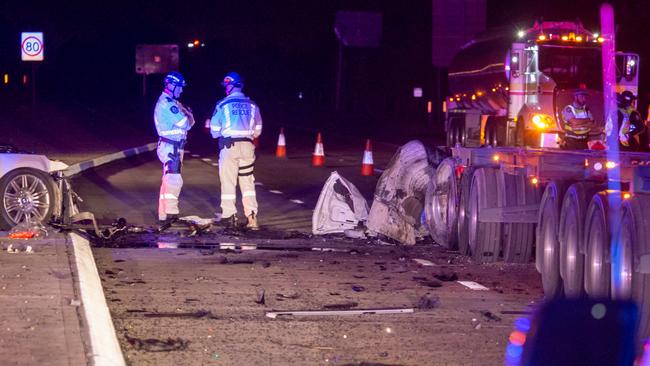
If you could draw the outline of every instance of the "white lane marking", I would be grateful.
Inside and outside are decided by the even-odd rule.
[[[195,158],[199,158],[201,156],[198,154],[191,154],[191,157]]]
[[[432,262],[428,260],[416,258],[412,259],[417,263],[423,266],[434,266],[436,265]]]
[[[270,193],[278,194],[282,194],[284,193],[278,190],[269,190]]]
[[[298,199],[291,199],[290,201],[297,204],[304,204],[304,201],[302,201]]]
[[[220,165],[217,163],[211,163],[212,166],[218,167]]]
[[[465,286],[473,290],[477,290],[482,291],[488,290],[490,289],[476,282],[472,281],[456,281],[459,283],[464,286]]]
[[[105,298],[100,279],[90,246],[87,240],[75,233],[71,233],[70,237],[73,243],[75,261],[78,274],[81,301],[90,337],[90,341],[92,364],[99,366],[121,366],[126,364],[117,339],[109,310]]]
[[[385,172],[384,171],[384,169],[376,168],[374,168],[374,172],[381,173]]]
[[[261,182],[255,182],[254,184],[257,186],[263,186],[265,185]]]
[[[202,158],[201,160],[207,163],[211,162],[212,160],[209,158]]]

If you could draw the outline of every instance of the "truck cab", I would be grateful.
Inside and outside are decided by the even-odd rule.
[[[496,34],[484,36],[464,46],[453,61],[449,71],[449,86],[451,94],[445,101],[447,142],[449,146],[461,145],[469,147],[492,146],[514,146],[559,148],[564,134],[562,115],[562,110],[573,101],[573,91],[577,88],[586,88],[589,94],[587,105],[595,120],[589,139],[601,139],[604,129],[601,46],[603,38],[597,33],[586,30],[580,22],[537,22],[532,28],[516,32],[515,37]],[[628,89],[637,96],[639,58],[637,54],[618,52],[617,57],[617,93]]]

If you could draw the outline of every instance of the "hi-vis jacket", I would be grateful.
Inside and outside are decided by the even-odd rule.
[[[188,131],[192,126],[191,123],[191,117],[185,114],[184,109],[181,104],[164,92],[160,96],[155,107],[154,114],[154,121],[159,136],[175,141],[179,141],[185,139]]]
[[[562,116],[564,121],[564,129],[568,137],[569,136],[584,135],[588,134],[593,126],[594,121],[593,116],[586,105],[582,107],[571,104],[566,106],[562,112]]]
[[[211,134],[213,138],[224,137],[247,138],[255,138],[260,136],[262,131],[262,120],[259,108],[251,99],[247,97],[241,92],[234,92],[225,98],[217,102],[210,124]]]

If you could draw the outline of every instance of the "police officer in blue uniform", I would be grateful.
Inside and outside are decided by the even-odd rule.
[[[184,77],[179,72],[171,72],[164,78],[164,89],[157,101],[154,112],[154,120],[159,139],[157,150],[157,155],[163,166],[163,173],[160,190],[158,213],[159,225],[169,224],[177,219],[179,214],[178,199],[183,183],[181,175],[181,169],[183,157],[183,151],[186,141],[187,133],[195,123],[191,110],[187,108],[178,100],[186,84]]]

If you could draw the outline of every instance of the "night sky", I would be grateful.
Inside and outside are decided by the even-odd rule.
[[[366,1],[323,0],[317,1],[270,0],[264,1],[73,1],[47,2],[4,0],[0,5],[0,72],[15,75],[29,72],[31,66],[19,61],[19,39],[21,31],[41,31],[45,33],[46,61],[36,67],[41,99],[53,101],[74,99],[86,104],[141,99],[142,78],[134,72],[134,49],[136,44],[174,43],[181,45],[180,68],[190,83],[185,96],[206,113],[223,91],[217,84],[226,71],[238,70],[247,80],[246,89],[259,103],[279,110],[297,101],[297,92],[303,92],[304,100],[299,101],[314,111],[324,111],[332,107],[336,73],[337,41],[333,31],[336,10],[375,11],[383,13],[382,46],[377,49],[347,49],[345,56],[344,109],[363,115],[386,116],[398,114],[411,102],[410,93],[414,86],[424,87],[425,96],[431,97],[436,71],[431,64],[431,0],[388,1],[384,0]],[[515,29],[542,17],[547,20],[580,18],[587,28],[598,29],[598,1],[536,1],[488,0],[488,26],[511,26]],[[641,94],[646,95],[650,84],[645,59],[650,57],[649,42],[642,41],[650,29],[650,0],[614,0],[619,30],[616,48],[641,53]],[[162,75],[153,75],[147,83],[154,98],[159,91]],[[189,50],[184,46],[195,38],[207,44],[205,48]],[[10,99],[6,90],[1,94],[5,100]]]

